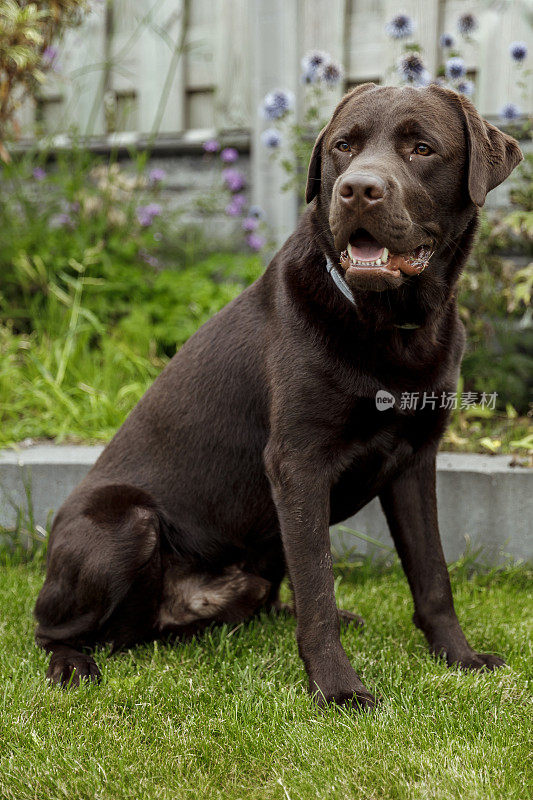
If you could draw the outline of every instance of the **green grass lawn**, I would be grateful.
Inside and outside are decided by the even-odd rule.
[[[364,715],[333,710],[319,715],[305,692],[305,673],[296,651],[293,620],[264,616],[248,625],[213,630],[191,644],[174,646],[153,643],[107,659],[102,651],[95,656],[103,671],[103,684],[67,693],[44,684],[46,656],[33,645],[32,607],[43,577],[38,565],[32,564],[0,566],[0,660],[2,695],[0,717],[0,798],[7,800],[158,798],[281,798],[360,798],[366,800],[413,798],[522,799],[531,796],[531,705],[527,679],[531,669],[531,574],[523,567],[469,577],[466,569],[456,569],[452,575],[458,612],[473,646],[505,655],[510,666],[493,674],[462,674],[429,657],[422,636],[411,623],[411,602],[405,579],[397,567],[382,571],[367,564],[345,571],[338,581],[338,604],[362,613],[367,622],[364,631],[350,629],[343,634],[345,648],[367,685],[385,699],[377,713]]]

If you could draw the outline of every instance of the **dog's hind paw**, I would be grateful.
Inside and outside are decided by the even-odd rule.
[[[51,683],[56,684],[64,688],[78,687],[83,682],[100,682],[101,674],[97,664],[91,656],[75,652],[66,654],[64,653],[52,655],[46,677]]]
[[[351,625],[355,626],[357,628],[364,628],[365,622],[362,617],[351,612],[343,609],[338,609],[338,613],[341,626],[345,627]]]
[[[469,655],[453,660],[448,659],[448,666],[456,666],[462,669],[467,670],[479,671],[483,670],[492,671],[506,665],[503,659],[493,654],[485,653],[479,653],[473,650]]]

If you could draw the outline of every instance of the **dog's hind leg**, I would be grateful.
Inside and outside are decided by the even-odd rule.
[[[167,564],[163,566],[163,589],[160,607],[158,613],[158,627],[161,632],[187,633],[202,629],[212,622],[233,624],[242,622],[251,617],[264,607],[271,588],[271,583],[263,577],[245,571],[243,565],[231,564],[216,575],[186,570],[171,557]]]
[[[151,630],[157,600],[156,591],[159,569],[159,517],[153,500],[147,493],[129,486],[109,485],[88,491],[70,498],[57,515],[52,531],[47,563],[47,576],[36,603],[35,614],[37,621],[36,642],[52,655],[47,674],[48,679],[63,686],[77,685],[83,680],[98,680],[100,675],[96,662],[82,649],[99,642],[139,640]],[[123,614],[116,615],[121,621],[120,630],[113,630],[113,613],[125,599],[132,588],[139,583],[143,598],[143,609],[141,614]]]

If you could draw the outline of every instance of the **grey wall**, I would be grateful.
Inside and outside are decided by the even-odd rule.
[[[441,534],[447,561],[455,560],[467,550],[482,549],[484,561],[500,562],[508,554],[515,559],[533,559],[533,469],[509,466],[510,457],[441,453],[438,458],[437,488]],[[101,451],[99,446],[66,446],[38,445],[13,451],[0,451],[0,524],[9,527],[16,526],[18,510],[23,509],[24,523],[28,525],[27,495],[31,497],[33,524],[45,527],[68,494],[84,476]],[[377,540],[381,547],[338,527],[332,530],[333,549],[341,556],[354,551],[375,555],[393,546],[379,504],[376,499],[342,526],[356,533]]]

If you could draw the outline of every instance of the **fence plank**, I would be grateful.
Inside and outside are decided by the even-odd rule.
[[[215,23],[217,34],[214,40],[214,59],[216,80],[215,107],[216,128],[246,128],[250,126],[250,120],[256,109],[252,109],[251,92],[253,61],[255,57],[251,47],[251,3],[247,0],[220,0],[216,5]]]
[[[501,108],[505,103],[514,102],[524,111],[531,114],[533,107],[533,83],[530,75],[524,79],[526,85],[522,88],[516,78],[522,72],[511,59],[508,50],[509,44],[519,39],[527,42],[529,50],[529,63],[525,65],[530,67],[533,48],[533,29],[528,20],[528,12],[527,3],[517,1],[507,5],[500,11],[486,9],[481,19],[479,55],[479,72],[477,98],[477,104],[482,114],[497,118]]]
[[[344,33],[346,0],[316,0],[312,3],[300,0],[300,14],[299,29],[300,33],[299,52],[300,57],[310,50],[324,50],[336,61],[344,66],[344,47],[345,37]],[[325,94],[323,111],[326,118],[330,115],[343,93],[343,85],[341,81],[338,86]]]
[[[348,17],[349,32],[346,59],[346,74],[347,82],[354,83],[370,80],[382,80],[387,66],[385,62],[386,40],[384,29],[385,18],[382,0],[359,0],[350,3],[351,11]]]
[[[260,140],[261,132],[269,125],[260,118],[258,109],[265,94],[275,88],[286,88],[297,95],[299,83],[299,62],[297,50],[294,44],[298,36],[298,3],[281,0],[256,0],[252,5],[251,20],[253,63],[252,94],[252,182],[255,201],[264,209],[276,243],[280,243],[294,230],[297,214],[297,206],[295,198],[291,192],[283,192],[282,187],[287,177],[278,161],[273,162],[268,151],[262,145]],[[290,152],[282,147],[282,157],[290,158]]]
[[[105,3],[91,6],[91,11],[81,27],[66,32],[62,49],[62,60],[65,78],[64,89],[64,102],[58,115],[58,130],[65,130],[74,124],[83,135],[101,134],[105,132],[105,123],[103,97],[105,88],[104,79],[104,67],[106,55],[105,37],[106,17]]]
[[[185,128],[184,79],[185,60],[183,54],[177,61],[175,71],[170,71],[176,46],[180,39],[182,27],[185,0],[160,0],[156,5],[150,0],[149,6],[154,9],[149,24],[143,26],[139,42],[136,46],[138,50],[138,94],[139,116],[142,132],[152,132],[155,124],[166,81],[169,77],[169,91],[157,132],[164,133],[181,131]]]

